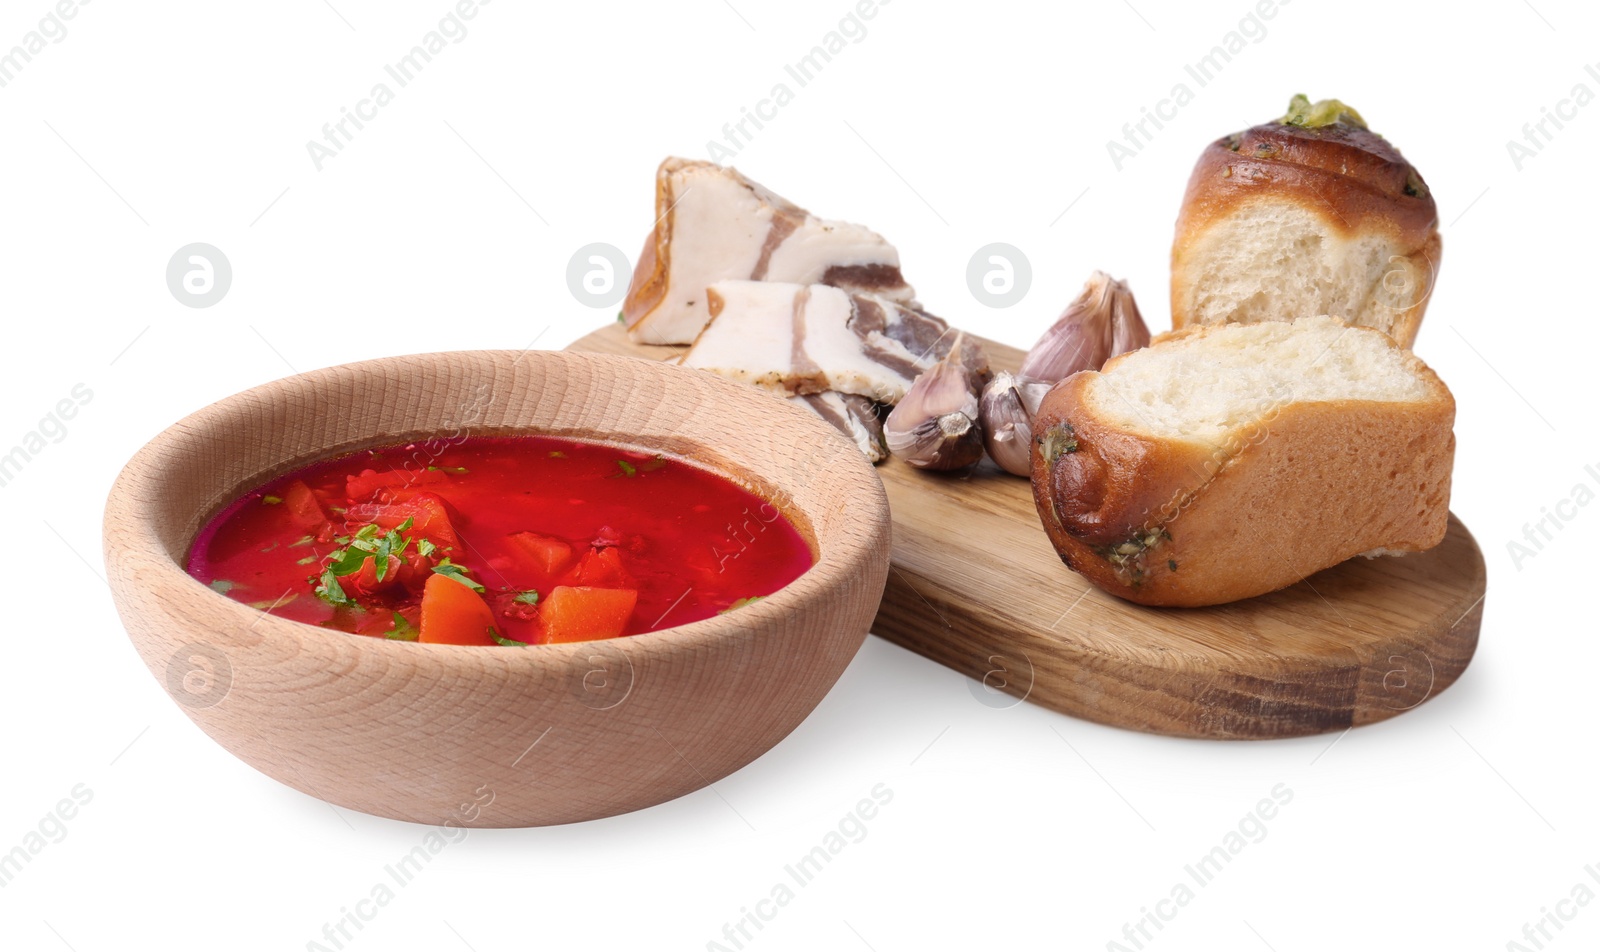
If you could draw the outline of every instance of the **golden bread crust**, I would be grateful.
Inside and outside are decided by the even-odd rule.
[[[1394,315],[1390,335],[1403,346],[1411,347],[1423,317],[1441,256],[1436,204],[1421,175],[1387,140],[1365,129],[1342,122],[1315,128],[1268,122],[1212,142],[1203,151],[1190,178],[1178,218],[1172,254],[1171,302],[1174,328],[1197,323],[1196,292],[1208,280],[1205,235],[1211,228],[1262,201],[1290,204],[1318,217],[1328,234],[1346,240],[1367,235],[1382,235],[1397,258],[1375,293],[1394,298],[1385,305]],[[1311,315],[1289,314],[1284,319]]]
[[[1036,438],[1032,478],[1036,505],[1045,530],[1064,563],[1106,591],[1148,606],[1197,606],[1219,604],[1274,591],[1363,552],[1374,550],[1421,551],[1440,543],[1446,531],[1454,448],[1454,400],[1448,389],[1419,359],[1408,357],[1433,386],[1427,400],[1400,403],[1359,400],[1288,402],[1252,426],[1232,432],[1223,445],[1150,436],[1102,419],[1089,389],[1097,374],[1080,372],[1049,391],[1033,423],[1037,438],[1070,423],[1076,448],[1060,453],[1053,465]],[[1166,336],[1166,340],[1204,334],[1216,328],[1194,328]]]

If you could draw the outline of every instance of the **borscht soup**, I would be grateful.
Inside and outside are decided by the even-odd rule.
[[[188,558],[188,573],[220,593],[274,615],[359,635],[433,643],[518,646],[611,638],[668,628],[733,611],[780,589],[813,566],[813,554],[807,541],[771,502],[728,479],[683,459],[594,442],[531,436],[527,437],[463,437],[368,450],[317,462],[276,479],[229,505],[201,531]]]

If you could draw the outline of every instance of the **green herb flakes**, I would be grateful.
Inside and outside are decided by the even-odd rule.
[[[481,593],[485,591],[484,586],[471,578],[467,575],[467,570],[460,566],[452,563],[448,558],[433,567],[432,571],[450,578],[467,586],[477,592]]]
[[[418,630],[407,621],[405,617],[398,612],[393,612],[394,628],[384,636],[391,640],[410,641],[414,642],[418,640],[419,634]]]
[[[509,647],[528,647],[527,643],[520,641],[503,637],[492,625],[487,630],[488,635],[499,645]]]

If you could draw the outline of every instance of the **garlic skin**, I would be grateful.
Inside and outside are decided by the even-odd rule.
[[[1019,375],[1052,384],[1083,370],[1099,370],[1109,358],[1149,345],[1151,337],[1128,286],[1100,271],[1093,271],[1079,296],[1069,304],[1055,323],[1045,332],[1023,360]]]
[[[978,396],[974,393],[970,375],[960,359],[962,348],[959,338],[947,356],[917,377],[906,394],[890,413],[884,424],[884,436],[890,452],[915,467],[933,470],[951,470],[966,467],[980,460],[985,452]]]
[[[1031,421],[1045,394],[1052,385],[1043,381],[1018,376],[1000,370],[984,389],[980,401],[980,418],[985,436],[985,449],[1000,468],[1013,475],[1030,477],[1032,468],[1032,432]]]

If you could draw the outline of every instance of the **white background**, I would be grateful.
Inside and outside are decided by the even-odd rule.
[[[1600,13],[1573,0],[1420,5],[1384,0],[1293,0],[1203,89],[1184,72],[1254,8],[1247,0],[944,4],[896,1],[736,155],[741,170],[820,214],[868,223],[898,245],[908,275],[931,310],[994,338],[1026,347],[1096,267],[1129,279],[1154,330],[1164,330],[1170,231],[1192,162],[1211,138],[1281,114],[1292,92],[1347,99],[1418,166],[1436,194],[1446,251],[1418,348],[1459,400],[1454,509],[1478,536],[1491,571],[1480,651],[1460,683],[1408,715],[1343,735],[1251,744],[1181,741],[1104,728],[1026,705],[999,711],[976,702],[965,678],[873,637],[811,719],[763,758],[708,790],[629,816],[553,829],[475,831],[443,853],[346,948],[498,951],[537,948],[703,949],[760,899],[877,783],[894,798],[746,949],[1106,948],[1279,783],[1294,800],[1147,948],[1235,950],[1500,949],[1572,892],[1600,857],[1592,787],[1595,547],[1600,507],[1565,504],[1600,456],[1592,414],[1598,103],[1584,107],[1517,169],[1505,145],[1593,76]],[[665,154],[697,156],[850,11],[852,2],[493,3],[320,172],[305,149],[452,8],[448,0],[122,4],[98,0],[0,90],[0,297],[5,339],[0,448],[21,439],[79,382],[94,398],[0,494],[6,561],[0,853],[18,844],[77,783],[94,798],[0,893],[0,932],[8,949],[304,949],[424,837],[425,828],[338,810],[261,777],[193,728],[131,651],[98,573],[100,505],[119,467],[147,438],[211,400],[291,372],[376,356],[441,349],[561,347],[615,315],[575,303],[564,274],[574,249],[603,240],[633,255],[652,218],[652,171]],[[1033,289],[1011,309],[983,308],[965,284],[968,257],[994,240],[1015,244],[1033,261]],[[210,309],[182,307],[163,279],[172,252],[197,240],[223,248],[235,271],[230,293]],[[1105,147],[1181,81],[1196,95],[1120,172]],[[1537,556],[1514,563],[1506,545],[1557,504],[1575,516]],[[49,0],[4,0],[0,52],[19,41],[53,8]],[[1566,904],[1575,917],[1546,947],[1580,949],[1600,944],[1600,907]]]

